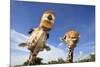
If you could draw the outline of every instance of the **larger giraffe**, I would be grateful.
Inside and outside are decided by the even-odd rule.
[[[39,52],[45,50],[43,49],[50,50],[49,46],[48,46],[45,44],[47,39],[48,39],[49,35],[49,31],[52,29],[54,22],[55,18],[54,13],[52,10],[49,10],[44,12],[42,17],[41,18],[39,27],[38,27],[34,29],[33,29],[29,32],[30,36],[27,42],[26,43],[22,43],[18,46],[28,46],[28,50],[30,50],[30,55],[28,61],[28,65],[31,65],[36,64],[36,59]]]

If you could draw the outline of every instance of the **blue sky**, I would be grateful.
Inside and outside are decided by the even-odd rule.
[[[65,44],[64,44],[59,47],[58,46],[60,45],[61,41],[60,42],[59,37],[62,37],[65,33],[66,32],[71,29],[74,29],[80,33],[80,38],[79,43],[78,43],[76,48],[75,49],[75,53],[77,56],[80,52],[80,51],[86,54],[89,54],[95,51],[94,49],[95,47],[95,6],[83,5],[66,4],[55,4],[45,3],[29,2],[17,1],[13,1],[11,4],[11,30],[14,30],[20,33],[26,35],[24,36],[28,36],[28,30],[29,32],[30,28],[34,28],[38,27],[39,23],[40,23],[40,19],[44,11],[47,10],[52,9],[55,13],[55,15],[56,17],[54,26],[50,32],[50,37],[47,42],[53,46],[61,49],[65,51],[66,53],[66,48],[67,48]],[[17,51],[16,53],[18,53]]]

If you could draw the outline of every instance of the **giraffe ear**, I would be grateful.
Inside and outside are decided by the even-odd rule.
[[[31,28],[29,32],[28,33],[30,34],[35,30]]]
[[[23,47],[27,46],[27,43],[21,43],[20,42],[19,47]]]
[[[79,37],[80,39],[80,34]]]
[[[49,37],[49,33],[47,33],[47,40]]]
[[[65,35],[63,39],[66,39],[67,36]]]
[[[63,38],[61,37],[58,38],[60,39],[58,40],[63,41]]]

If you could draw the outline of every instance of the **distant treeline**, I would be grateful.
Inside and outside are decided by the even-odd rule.
[[[54,60],[47,62],[49,63],[44,63],[40,62],[44,59],[38,57],[36,60],[36,64],[34,65],[41,65],[54,64],[62,64],[67,62],[65,61],[61,58],[58,58],[58,60]],[[81,60],[75,61],[74,63],[87,62],[94,62],[95,60],[95,54],[90,54],[90,56],[89,54],[90,58],[86,58]],[[13,67],[23,66],[27,66],[28,64],[28,60],[26,61],[21,65],[17,65]]]

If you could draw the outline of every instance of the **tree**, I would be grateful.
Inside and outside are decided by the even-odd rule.
[[[90,54],[90,56],[89,54],[90,58],[83,59],[78,61],[79,62],[91,62],[95,61],[95,54]]]
[[[61,58],[59,58],[58,61],[59,64],[64,63],[66,62]]]
[[[49,61],[48,64],[58,64],[58,61],[57,61],[51,60],[53,61]]]
[[[95,55],[93,54],[89,55],[91,56],[91,61],[95,61]]]
[[[57,62],[56,60],[49,61],[48,64],[58,64],[65,63],[65,62],[62,58],[58,58]]]
[[[36,63],[36,65],[38,65],[42,64],[41,60],[42,62],[42,58],[37,57],[35,61]]]
[[[23,66],[27,66],[28,64],[28,59],[27,61],[23,63]]]
[[[37,57],[35,61],[35,64],[32,65],[37,65],[44,64],[40,61],[42,61],[42,58]],[[28,59],[27,61],[23,63],[23,66],[27,66],[28,64]]]

